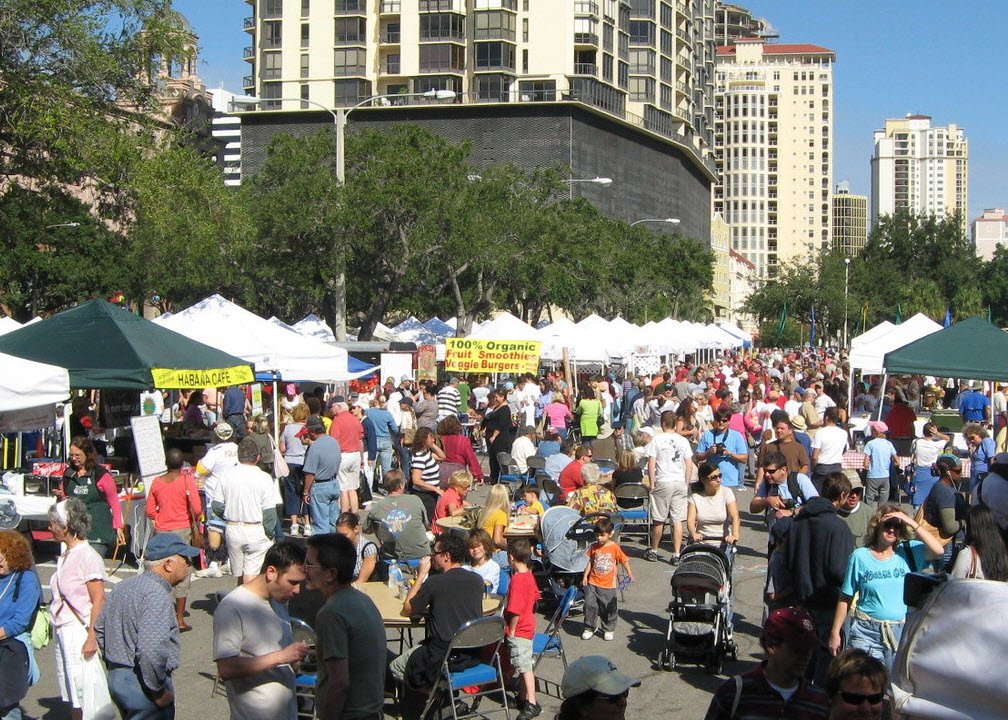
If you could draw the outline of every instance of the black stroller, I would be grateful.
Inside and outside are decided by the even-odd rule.
[[[725,658],[737,660],[737,648],[732,638],[729,601],[732,581],[729,557],[718,547],[702,543],[695,543],[684,549],[680,557],[680,561],[671,579],[672,595],[666,640],[659,662],[661,668],[671,670],[684,659],[704,666],[706,672],[717,674],[722,672]]]

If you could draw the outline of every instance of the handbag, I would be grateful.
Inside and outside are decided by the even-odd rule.
[[[104,665],[99,651],[89,658],[84,658],[81,665],[82,679],[81,686],[79,690],[82,715],[85,720],[116,720],[117,712],[110,695]]]
[[[32,624],[30,630],[30,634],[32,645],[35,649],[39,650],[43,649],[49,645],[53,638],[53,630],[51,610],[47,604],[40,604],[37,610]]]
[[[947,545],[952,539],[952,535],[946,536],[936,527],[926,520],[924,511],[926,503],[922,503],[915,514],[914,519],[915,523],[935,537],[942,546]]]
[[[270,440],[273,451],[273,474],[275,478],[280,479],[287,477],[290,473],[289,467],[271,435]]]
[[[205,545],[205,540],[198,523],[197,519],[195,518],[190,500],[190,493],[187,487],[186,492],[186,501],[187,515],[189,520],[190,542],[190,546],[203,550]]]

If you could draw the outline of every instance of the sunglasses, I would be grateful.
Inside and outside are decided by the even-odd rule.
[[[884,693],[880,692],[868,695],[859,693],[840,691],[839,693],[844,702],[851,705],[856,706],[860,705],[866,701],[871,705],[877,705],[882,703],[884,698]]]
[[[895,532],[900,531],[903,527],[903,521],[887,521],[881,524],[884,530],[891,530]]]
[[[615,704],[628,698],[629,690],[628,690],[616,695],[611,695],[598,692],[599,691],[594,691],[595,697],[608,703]]]
[[[717,473],[713,473],[709,475],[708,475],[707,479],[710,480],[717,479],[721,479],[723,475],[719,472]]]

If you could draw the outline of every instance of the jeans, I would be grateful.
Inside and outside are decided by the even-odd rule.
[[[335,532],[335,523],[340,513],[340,490],[338,481],[334,479],[324,482],[315,482],[311,487],[311,501],[309,507],[312,530],[314,534],[323,534]]]
[[[21,705],[15,705],[8,708],[0,708],[0,720],[22,720],[23,716]]]
[[[174,703],[164,708],[158,707],[150,698],[144,689],[134,669],[125,667],[111,667],[108,672],[108,684],[111,697],[118,708],[124,720],[174,720],[175,714],[175,708]],[[169,679],[169,688],[171,683]]]
[[[391,439],[377,439],[377,459],[381,466],[382,476],[385,477],[392,467],[392,448]],[[403,472],[408,474],[408,464]]]
[[[302,498],[304,477],[303,472],[303,466],[288,463],[289,473],[283,480],[284,514],[288,516],[301,515],[305,513],[304,503]]]
[[[883,636],[883,626],[881,622],[870,620],[855,616],[850,619],[850,633],[846,646],[863,650],[873,657],[881,661],[891,670],[895,655],[895,650],[889,647]],[[890,625],[895,645],[898,647],[903,628],[903,623]]]
[[[878,505],[888,502],[890,495],[890,478],[888,476],[881,478],[867,478],[866,483],[864,499],[866,503],[873,505]]]

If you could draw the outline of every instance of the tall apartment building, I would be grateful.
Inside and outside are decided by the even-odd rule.
[[[1008,216],[1004,208],[994,208],[992,209],[985,209],[982,215],[974,220],[972,224],[972,235],[977,256],[985,260],[991,260],[997,247],[1008,247]]]
[[[715,160],[721,182],[713,190],[713,212],[720,213],[731,228],[731,247],[755,265],[761,278],[774,278],[781,262],[797,259],[810,260],[832,241],[832,168],[833,68],[835,52],[810,44],[768,44],[759,39],[747,39],[718,48],[715,88]]]
[[[833,197],[833,247],[843,252],[846,256],[851,257],[857,256],[864,248],[867,243],[868,231],[868,220],[867,215],[868,197],[850,192],[848,182],[842,182],[836,187]]]
[[[767,19],[755,17],[748,9],[736,4],[717,1],[715,11],[715,42],[720,46],[730,45],[741,39],[748,38],[758,38],[767,40],[778,38],[777,34]]]
[[[713,147],[714,0],[246,0],[253,9],[244,26],[253,40],[243,53],[252,70],[244,79],[245,92],[266,99],[260,112],[243,115],[243,170],[254,172],[271,131],[306,132],[332,121],[316,109],[365,105],[350,116],[351,127],[415,121],[451,138],[473,140],[475,161],[568,165],[575,176],[601,175],[615,180],[608,196],[585,184],[574,187],[611,215],[628,218],[679,216],[682,230],[707,241],[709,233],[709,191],[714,178]],[[433,90],[451,90],[455,101],[437,103],[417,95]]]
[[[940,127],[931,127],[931,116],[908,114],[905,118],[887,119],[884,128],[874,132],[874,151],[871,163],[872,188],[871,223],[874,228],[881,217],[903,210],[943,217],[959,212],[964,234],[967,226],[968,196],[968,143],[963,129],[953,124]]]
[[[212,103],[215,114],[212,120],[212,136],[217,141],[218,147],[215,160],[222,169],[224,176],[225,185],[236,186],[241,184],[241,118],[230,113],[236,94],[222,89],[211,89],[210,93],[212,97]]]

